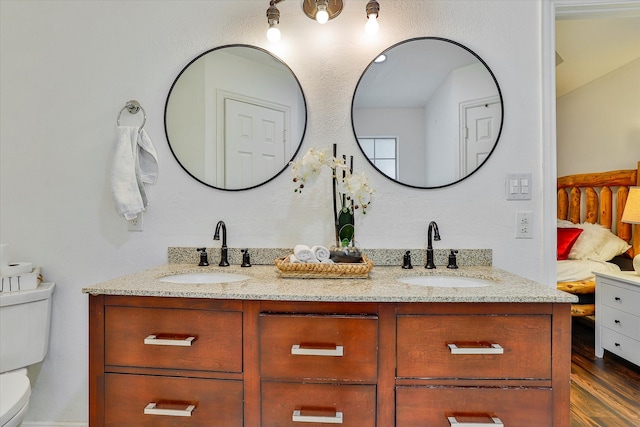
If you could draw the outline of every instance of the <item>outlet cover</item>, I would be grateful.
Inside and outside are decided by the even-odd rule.
[[[143,215],[141,211],[137,216],[136,218],[129,220],[128,221],[128,230],[131,231],[143,231]]]
[[[533,214],[532,211],[517,211],[516,214],[515,234],[515,238],[520,239],[532,239],[533,229],[532,218]]]

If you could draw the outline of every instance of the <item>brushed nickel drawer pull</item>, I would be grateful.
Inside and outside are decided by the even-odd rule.
[[[292,345],[291,350],[291,355],[302,355],[319,356],[340,357],[344,355],[343,346],[336,345],[334,349],[301,347],[300,345]]]
[[[192,346],[192,344],[196,339],[193,335],[185,338],[173,339],[162,338],[158,338],[157,335],[148,335],[144,340],[144,344],[147,345],[175,346]]]
[[[451,354],[477,354],[481,355],[486,354],[503,354],[505,349],[498,344],[491,344],[491,347],[459,347],[455,344],[448,344],[449,349]]]
[[[480,427],[495,426],[504,427],[504,425],[500,419],[496,417],[491,417],[493,422],[491,423],[466,422],[461,422],[457,421],[456,417],[448,417],[448,420],[451,427]]]
[[[188,404],[186,408],[182,410],[178,409],[165,409],[157,408],[157,403],[153,402],[147,405],[144,410],[144,414],[149,415],[171,416],[176,417],[190,417],[194,409],[196,405]]]
[[[300,410],[294,410],[292,416],[292,422],[316,423],[339,424],[343,424],[343,413],[337,411],[334,416],[305,415],[302,415]]]

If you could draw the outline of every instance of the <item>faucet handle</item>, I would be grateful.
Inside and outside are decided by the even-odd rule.
[[[208,259],[208,255],[205,247],[201,247],[203,248],[197,248],[196,250],[200,252],[200,261],[198,265],[201,266],[208,266],[209,264]]]
[[[452,269],[457,269],[458,267],[457,262],[456,255],[458,252],[458,250],[451,250],[449,256],[448,260],[449,259],[448,263],[447,268]]]
[[[242,260],[243,260],[241,266],[242,267],[251,267],[250,256],[248,249],[242,249],[241,252],[243,253]]]
[[[403,263],[402,268],[405,269],[411,269],[413,268],[411,260],[411,256],[410,251],[407,250],[403,258]]]

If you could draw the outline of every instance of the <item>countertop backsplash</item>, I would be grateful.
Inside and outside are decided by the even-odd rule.
[[[409,250],[411,254],[412,266],[417,267],[424,267],[426,260],[426,249],[362,249],[364,254],[373,261],[374,265],[385,266],[402,265],[404,254]],[[456,249],[457,265],[462,266],[492,266],[492,249]],[[273,265],[275,259],[290,255],[294,251],[289,248],[248,248],[252,265]],[[168,247],[168,264],[199,264],[200,254],[195,247]],[[446,266],[451,249],[434,249],[434,263],[438,266]],[[231,265],[242,264],[242,248],[228,248],[228,259]],[[210,265],[217,265],[220,258],[220,248],[207,248]]]

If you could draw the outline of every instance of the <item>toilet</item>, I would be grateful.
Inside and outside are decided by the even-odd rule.
[[[26,367],[43,361],[48,351],[52,296],[56,283],[41,283],[36,289],[24,291],[10,292],[0,292],[0,427],[15,427],[20,425],[28,410],[31,386]]]

